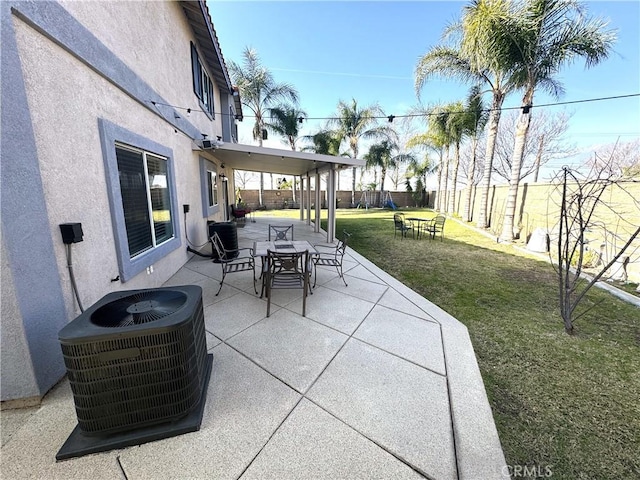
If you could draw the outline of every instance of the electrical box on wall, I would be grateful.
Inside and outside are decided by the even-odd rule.
[[[59,224],[61,230],[63,243],[67,244],[76,243],[83,241],[83,233],[81,223],[68,223],[64,224]]]

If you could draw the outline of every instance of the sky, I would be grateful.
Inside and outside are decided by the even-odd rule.
[[[414,82],[414,70],[419,58],[440,42],[443,30],[458,18],[465,2],[453,1],[286,1],[282,2],[266,1],[206,0],[225,60],[241,63],[244,47],[252,47],[257,51],[262,64],[271,71],[276,81],[292,84],[299,92],[300,106],[309,119],[303,123],[302,135],[315,133],[326,121],[319,119],[335,116],[338,101],[356,99],[359,105],[378,104],[386,115],[402,116],[418,103]],[[615,1],[584,1],[590,15],[609,19],[611,28],[616,30],[618,38],[612,54],[605,62],[586,70],[581,60],[564,68],[557,77],[566,89],[560,100],[538,91],[534,99],[534,114],[536,105],[636,94],[640,93],[640,1]],[[572,115],[566,138],[585,152],[593,151],[598,145],[640,138],[640,96],[628,98],[543,107],[549,112],[564,111]],[[470,86],[453,80],[436,80],[428,81],[420,92],[420,100],[425,104],[464,100]],[[245,120],[239,124],[239,143],[255,143],[250,135],[253,119],[245,107]],[[504,107],[519,107],[521,98],[519,92],[506,98]],[[270,138],[266,146],[288,148],[278,139]]]

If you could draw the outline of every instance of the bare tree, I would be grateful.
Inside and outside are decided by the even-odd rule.
[[[257,175],[255,172],[244,171],[240,170],[235,170],[234,179],[236,186],[245,191],[249,182],[255,180]]]
[[[535,183],[540,167],[552,160],[563,159],[575,154],[577,149],[566,142],[565,135],[569,126],[570,115],[565,112],[551,114],[541,110],[536,116],[532,117],[524,153],[520,181],[533,174]],[[516,131],[512,128],[518,116],[518,112],[510,112],[500,126],[496,146],[494,162],[494,170],[497,175],[508,181],[511,175],[512,166],[511,162]]]
[[[627,225],[626,233],[622,240],[623,244],[612,252],[608,262],[604,261],[592,278],[582,278],[583,270],[587,262],[587,234],[599,225],[608,220],[598,219],[598,210],[607,211],[610,219],[612,213],[623,222],[625,216],[613,211],[613,206],[604,201],[603,195],[608,188],[621,185],[618,178],[609,173],[610,167],[608,162],[595,170],[596,175],[590,175],[585,178],[567,167],[563,168],[559,178],[561,191],[560,202],[560,215],[557,236],[557,264],[556,271],[558,279],[560,312],[564,323],[565,331],[569,334],[574,333],[574,322],[588,310],[576,315],[576,310],[589,290],[625,253],[640,234],[640,226],[636,224]],[[640,208],[640,201],[622,188],[630,197],[635,208]]]
[[[602,169],[606,168],[608,173],[614,176],[618,176],[624,178],[635,178],[640,177],[640,139],[637,138],[628,142],[617,142],[605,145],[596,150],[593,156],[586,164],[593,168]]]

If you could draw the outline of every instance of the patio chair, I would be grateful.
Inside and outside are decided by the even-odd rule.
[[[404,214],[400,213],[394,213],[394,239],[396,236],[397,232],[401,232],[401,239],[405,238],[408,231],[411,230],[412,232],[412,236],[414,235],[414,231],[412,222],[404,220]]]
[[[443,234],[446,217],[442,215],[438,215],[429,222],[425,223],[423,227],[424,231],[429,234],[431,239],[435,239],[436,234],[440,233],[441,241],[442,241],[444,234]]]
[[[268,240],[270,241],[274,240],[275,241],[281,240],[290,241],[294,241],[293,228],[293,224],[289,225],[273,225],[269,224],[269,236]]]
[[[272,294],[272,290],[277,289],[295,289],[299,288],[303,290],[302,316],[306,315],[306,299],[307,295],[310,291],[310,260],[308,251],[291,253],[284,253],[267,250],[267,265],[265,281],[267,304],[267,317],[270,317],[270,310]]]
[[[317,279],[317,267],[335,267],[345,286],[348,286],[344,278],[342,264],[348,241],[351,235],[345,230],[343,230],[343,238],[338,241],[337,245],[317,244],[314,247],[318,253],[316,255],[312,255],[312,261],[315,268],[313,289],[316,287]]]
[[[212,244],[218,256],[216,261],[220,262],[222,270],[222,278],[216,297],[220,292],[224,281],[227,274],[245,271],[253,271],[253,280],[255,292],[257,295],[255,269],[255,260],[253,254],[252,248],[241,248],[229,250],[225,248],[219,235],[216,231],[211,238]]]

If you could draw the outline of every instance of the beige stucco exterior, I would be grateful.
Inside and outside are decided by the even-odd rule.
[[[3,8],[3,24],[12,23],[20,69],[16,78],[23,78],[28,120],[32,130],[36,156],[33,163],[40,176],[32,180],[41,182],[46,223],[33,228],[28,235],[47,235],[52,246],[51,274],[58,278],[47,280],[60,286],[65,319],[59,310],[53,320],[57,326],[63,325],[81,313],[73,294],[67,263],[66,248],[61,239],[59,224],[74,222],[82,223],[84,241],[72,245],[73,267],[81,301],[86,308],[111,291],[158,287],[164,283],[190,258],[185,233],[194,245],[207,243],[206,220],[225,220],[222,206],[211,216],[203,214],[200,165],[200,156],[219,164],[209,152],[198,149],[200,138],[192,132],[202,132],[213,138],[222,134],[220,87],[229,91],[230,85],[217,85],[212,73],[208,72],[214,85],[216,114],[213,120],[204,112],[193,89],[190,42],[197,42],[180,2],[88,2],[65,1],[59,3],[73,19],[58,10],[77,35],[87,36],[78,40],[78,46],[89,41],[100,49],[105,48],[131,70],[124,68],[127,85],[122,85],[118,77],[87,64],[87,53],[74,51],[75,45],[64,44],[54,26],[48,31],[50,18],[38,19],[38,2],[21,9],[18,3],[14,12]],[[103,148],[99,125],[103,120],[171,151],[174,169],[176,201],[179,213],[174,234],[180,241],[180,246],[125,282],[116,280],[120,275]],[[53,331],[34,341],[22,304],[28,301],[25,291],[16,291],[13,278],[24,273],[35,275],[44,253],[34,252],[32,259],[17,253],[2,241],[2,353],[3,401],[42,396],[60,377],[61,368],[36,380],[37,374],[16,373],[33,363],[34,344],[45,345],[55,363],[62,361]],[[172,106],[153,106],[151,99],[130,93],[147,89]],[[3,207],[3,221],[15,214]],[[184,217],[182,205],[190,205],[190,212]],[[194,109],[189,116],[181,108]]]

